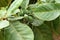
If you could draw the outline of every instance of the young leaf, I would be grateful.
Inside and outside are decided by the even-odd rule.
[[[35,36],[34,35],[35,39],[33,40],[53,40],[52,35],[52,33],[50,27],[44,24],[38,27],[33,27],[34,34]]]
[[[14,21],[16,22],[12,22],[10,26],[4,29],[5,36],[5,40],[34,40],[33,32],[31,32],[33,31],[29,28],[30,27],[25,24],[20,23],[19,21]]]
[[[7,20],[4,20],[0,21],[0,29],[2,29],[8,26],[9,26],[9,22]]]

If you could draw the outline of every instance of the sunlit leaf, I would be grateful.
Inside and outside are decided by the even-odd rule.
[[[4,29],[5,36],[5,40],[34,40],[33,32],[31,32],[33,31],[29,28],[30,27],[25,24],[23,24],[18,21],[19,22],[12,22],[10,26]]]

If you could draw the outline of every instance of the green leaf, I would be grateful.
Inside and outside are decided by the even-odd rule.
[[[39,19],[46,21],[50,21],[55,19],[60,15],[60,11],[58,9],[57,11],[53,11],[47,12],[40,12],[42,13],[38,12],[35,12],[34,15],[36,17]]]
[[[22,4],[21,5],[22,8],[25,9],[28,7],[29,1],[30,0],[23,0]]]
[[[8,6],[11,2],[13,0],[0,0],[0,7],[4,7]]]
[[[44,4],[36,5],[33,7],[34,6],[30,6],[30,8],[33,12],[34,16],[35,16],[40,19],[42,20],[49,21],[56,19],[60,14],[60,4],[59,3],[53,4],[55,3],[47,4],[48,3]]]
[[[4,28],[8,26],[9,26],[9,22],[7,20],[4,20],[0,21],[0,29]]]
[[[33,31],[29,28],[30,27],[25,24],[23,24],[18,21],[17,22],[15,21],[13,22],[12,22],[10,26],[4,29],[5,36],[5,40],[34,40],[33,32],[31,32]]]
[[[60,16],[55,20],[54,19],[53,24],[55,32],[60,35]]]
[[[53,40],[52,35],[52,33],[50,27],[44,24],[38,27],[33,27],[34,34],[35,36],[34,35],[35,39],[33,40]]]
[[[15,0],[13,2],[8,9],[8,13],[10,14],[7,15],[11,15],[11,12],[13,15],[13,12],[17,9],[19,9],[17,8],[22,5],[20,4],[24,1],[22,0],[17,0],[19,1]]]

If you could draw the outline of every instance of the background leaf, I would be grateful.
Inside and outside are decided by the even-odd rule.
[[[34,34],[35,36],[34,35],[35,39],[33,40],[46,40],[50,39],[48,40],[53,40],[52,35],[52,33],[50,27],[44,24],[38,27],[33,27]]]

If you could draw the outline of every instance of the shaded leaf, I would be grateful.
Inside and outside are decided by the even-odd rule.
[[[32,23],[33,26],[38,26],[42,25],[44,21],[38,19],[34,19]]]
[[[36,40],[53,40],[52,35],[52,33],[50,27],[44,24],[38,27],[33,27],[34,34],[35,36],[34,35],[35,39]]]
[[[56,33],[60,34],[60,16],[55,20],[53,21],[53,25]]]

